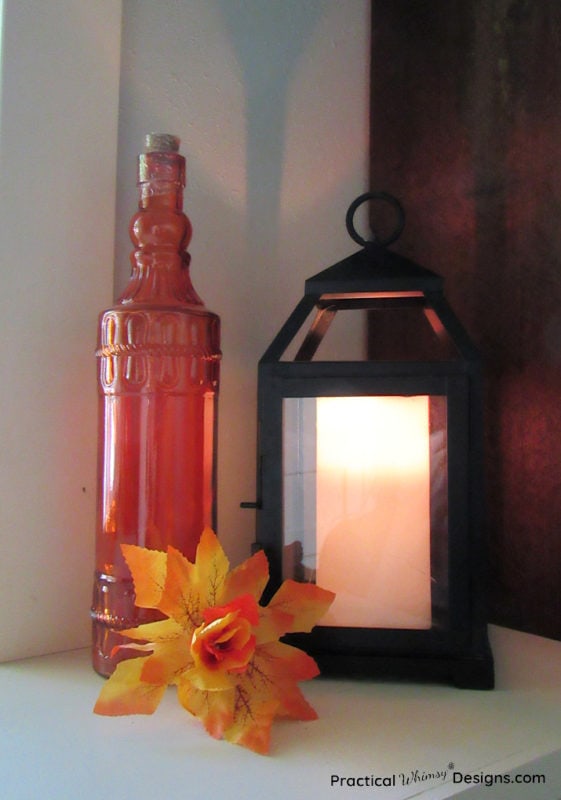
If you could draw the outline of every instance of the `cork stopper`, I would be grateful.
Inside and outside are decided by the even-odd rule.
[[[167,152],[174,153],[179,151],[180,141],[179,137],[170,134],[154,133],[150,133],[145,136],[144,149],[145,153],[159,152],[162,153]]]

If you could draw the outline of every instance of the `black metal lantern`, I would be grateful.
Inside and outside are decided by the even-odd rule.
[[[271,569],[269,595],[287,578],[316,583],[338,595],[331,609],[310,635],[287,637],[315,657],[324,674],[391,676],[445,680],[462,687],[493,688],[493,666],[482,600],[482,452],[481,373],[479,355],[444,298],[441,277],[385,248],[400,234],[405,219],[399,202],[385,193],[367,193],[350,205],[346,228],[363,249],[307,280],[303,297],[258,363],[258,502],[242,504],[257,508],[256,547],[265,549]],[[357,233],[353,221],[357,207],[367,200],[389,201],[398,215],[397,229],[385,240],[364,241]],[[358,335],[358,347],[349,343],[349,320],[360,312],[368,321],[369,334]],[[336,323],[342,328],[343,336],[337,340]]]

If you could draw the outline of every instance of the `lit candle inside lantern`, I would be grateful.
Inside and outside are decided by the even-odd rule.
[[[320,397],[316,404],[316,579],[318,584],[337,593],[336,600],[320,624],[337,626],[426,629],[431,628],[429,397],[420,396],[348,397]]]

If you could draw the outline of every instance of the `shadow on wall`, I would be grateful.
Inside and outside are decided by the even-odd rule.
[[[247,233],[250,241],[262,241],[272,248],[278,237],[283,170],[284,164],[287,103],[290,85],[316,26],[330,3],[297,4],[293,2],[265,3],[261,0],[219,0],[217,7],[222,15],[241,68],[245,87],[247,131],[246,148],[247,180]]]

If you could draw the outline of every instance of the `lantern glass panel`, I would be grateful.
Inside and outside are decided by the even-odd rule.
[[[283,361],[306,360],[339,362],[340,361],[366,361],[368,357],[367,337],[368,315],[366,311],[361,309],[355,310],[352,314],[349,309],[341,310],[331,307],[314,307],[307,320],[281,357]],[[307,356],[302,356],[302,346],[304,342],[309,342],[310,338],[316,340]]]
[[[376,361],[386,360],[395,361],[439,361],[456,360],[460,358],[460,354],[450,336],[433,310],[425,305],[404,305],[375,310],[368,315],[368,359]]]
[[[438,395],[415,395],[288,397],[283,399],[283,577],[316,583],[337,593],[335,602],[320,624],[324,626],[411,629],[424,630],[443,625],[447,611],[447,519],[448,493],[446,397]]]
[[[420,297],[384,297],[360,295],[356,297],[331,298],[325,295],[309,315],[308,319],[282,355],[282,361],[304,360],[319,361],[430,361],[457,360],[460,355],[454,343],[435,312]]]

